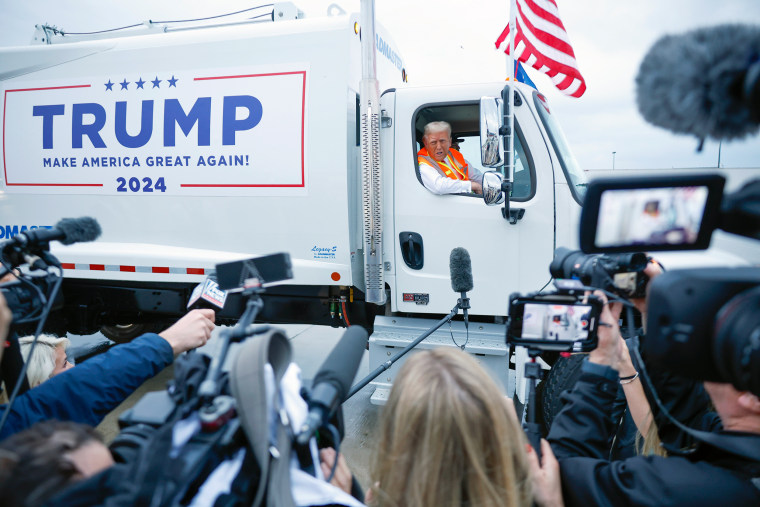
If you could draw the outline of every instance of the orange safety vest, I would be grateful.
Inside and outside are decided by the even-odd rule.
[[[452,148],[450,150],[443,162],[438,162],[430,156],[424,146],[418,153],[418,164],[425,163],[437,169],[447,177],[451,179],[458,180],[469,181],[468,174],[468,166],[460,152]]]

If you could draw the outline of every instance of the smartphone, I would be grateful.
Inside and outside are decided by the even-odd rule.
[[[507,344],[517,345],[544,350],[582,352],[593,350],[597,344],[597,330],[602,307],[602,302],[596,297],[590,296],[585,300],[579,300],[573,297],[557,296],[542,296],[538,297],[519,297],[510,301],[509,314],[509,324],[507,328]]]

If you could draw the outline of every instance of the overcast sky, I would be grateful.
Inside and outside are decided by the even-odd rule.
[[[556,0],[588,89],[581,99],[569,98],[558,92],[546,77],[530,69],[529,74],[541,92],[547,96],[562,124],[575,156],[583,169],[611,169],[615,151],[615,169],[703,167],[715,167],[718,162],[718,142],[707,141],[702,153],[696,153],[697,140],[692,137],[674,135],[646,123],[636,110],[634,80],[643,56],[660,36],[727,22],[760,23],[760,0],[726,0],[719,2],[703,0]],[[494,42],[508,21],[508,0],[479,0],[472,2],[457,0],[376,0],[377,19],[390,30],[403,57],[411,85],[424,85],[503,80],[506,75],[505,56],[494,49]],[[0,46],[25,45],[31,40],[36,23],[49,23],[70,32],[83,32],[133,24],[147,20],[180,19],[215,15],[261,5],[256,1],[224,0],[121,0],[0,0]],[[760,167],[760,136],[722,144],[720,161],[723,167]],[[333,2],[348,11],[358,11],[359,0],[307,0],[294,3],[309,17],[324,16]]]

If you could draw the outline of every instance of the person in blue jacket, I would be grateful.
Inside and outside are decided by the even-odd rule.
[[[42,421],[52,419],[71,421],[95,426],[144,382],[154,376],[174,361],[175,356],[205,344],[208,340],[214,327],[214,310],[201,309],[189,312],[173,325],[159,334],[147,333],[126,344],[114,346],[106,352],[58,375],[17,397],[0,432],[0,440]],[[12,317],[5,301],[0,292],[0,344],[4,344]],[[0,417],[4,416],[8,406],[0,406]],[[5,347],[0,346],[0,359]]]

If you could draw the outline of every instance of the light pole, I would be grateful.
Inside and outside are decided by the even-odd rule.
[[[613,151],[612,154],[612,170],[616,169],[615,168],[615,157],[616,151]]]

